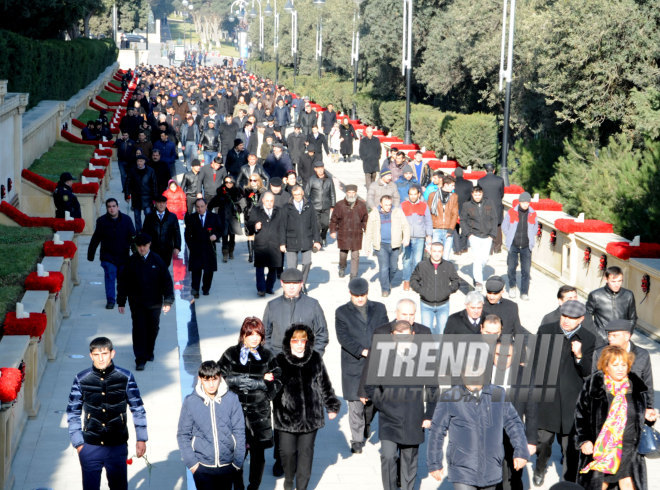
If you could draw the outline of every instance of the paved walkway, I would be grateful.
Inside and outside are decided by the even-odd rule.
[[[260,298],[256,295],[253,266],[247,262],[247,249],[243,238],[238,237],[235,260],[219,265],[210,295],[191,302],[188,276],[177,283],[175,308],[162,318],[154,362],[148,364],[145,371],[134,373],[146,406],[150,437],[146,451],[153,468],[150,475],[143,461],[135,460],[129,468],[129,488],[186,489],[187,476],[178,452],[175,435],[182,397],[191,391],[199,360],[218,359],[225,349],[236,342],[242,320],[249,315],[261,316],[269,297]],[[88,345],[91,339],[102,334],[114,340],[117,352],[116,364],[133,370],[130,315],[104,309],[103,273],[97,258],[92,264],[84,259],[90,238],[82,237],[79,244],[81,284],[74,289],[71,300],[72,316],[63,322],[57,341],[59,355],[55,361],[49,362],[40,387],[41,409],[37,417],[28,421],[13,466],[15,489],[47,488],[73,490],[81,488],[80,470],[75,451],[69,444],[65,411],[70,386],[75,373],[89,366]],[[346,406],[344,403],[338,417],[327,424],[318,434],[310,488],[343,489],[348,484],[356,488],[381,489],[378,437],[374,434],[361,455],[351,455],[348,442],[350,438]],[[349,300],[347,289],[348,279],[337,276],[338,250],[332,241],[325,250],[313,255],[309,294],[321,302],[329,325],[330,341],[324,359],[337,393],[341,396],[340,349],[334,330],[334,310]],[[544,314],[556,307],[555,296],[559,283],[533,269],[531,301],[518,301],[523,325],[534,332]],[[414,292],[404,293],[401,287],[395,288],[389,298],[381,298],[374,257],[362,257],[360,274],[371,282],[371,300],[384,301],[392,318],[397,300],[406,297],[418,300]],[[347,163],[327,163],[327,169],[342,183],[357,183],[364,196],[363,177],[360,160]],[[427,475],[424,444],[420,449],[419,489],[438,488],[438,484]],[[636,335],[635,341],[651,351],[655,372],[660,374],[660,347],[647,338]],[[272,451],[268,450],[262,489],[282,488],[282,480],[271,477]],[[490,258],[488,275],[506,273],[505,253]],[[461,255],[456,262],[461,276],[467,280],[470,276],[469,255]],[[461,310],[466,287],[451,297],[451,312]],[[660,462],[648,461],[649,482],[660,478]],[[120,197],[118,177],[114,178],[108,196]],[[544,489],[557,481],[556,471],[550,470]],[[129,455],[134,452],[135,435],[131,429]],[[554,464],[559,465],[558,447],[555,445]],[[452,486],[444,481],[440,488],[448,489]],[[122,202],[121,210],[127,213],[127,205]],[[114,176],[120,175],[114,162]],[[174,267],[184,267],[179,261]]]

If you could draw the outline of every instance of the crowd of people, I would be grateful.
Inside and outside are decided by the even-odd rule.
[[[180,453],[198,488],[244,488],[243,464],[249,458],[248,488],[259,488],[265,468],[265,450],[273,447],[274,476],[284,476],[284,489],[307,489],[311,477],[315,440],[326,419],[335,419],[343,400],[347,402],[351,454],[360,454],[372,433],[371,424],[377,414],[383,488],[415,488],[419,446],[427,441],[427,466],[433,479],[447,478],[458,490],[523,488],[523,466],[536,454],[532,482],[543,486],[554,439],[560,443],[563,459],[562,479],[585,488],[649,488],[644,459],[636,450],[643,426],[656,421],[650,354],[630,340],[637,320],[634,295],[623,287],[623,271],[616,266],[605,270],[605,284],[580,303],[575,287],[562,286],[557,293],[558,308],[544,316],[537,333],[562,338],[557,393],[553,400],[505,399],[507,385],[488,379],[476,384],[458,379],[454,387],[373,385],[367,379],[374,335],[391,335],[405,340],[414,335],[447,334],[483,335],[496,339],[492,361],[509,376],[520,370],[502,336],[526,336],[515,300],[504,298],[507,280],[499,276],[483,277],[489,256],[507,248],[509,298],[530,298],[531,252],[536,242],[537,219],[529,193],[520,194],[517,205],[503,213],[503,182],[487,164],[487,175],[475,185],[463,178],[460,167],[451,175],[431,170],[418,151],[412,158],[393,147],[381,162],[381,146],[370,127],[361,138],[330,106],[319,116],[308,100],[229,65],[201,67],[142,67],[135,70],[137,84],[116,142],[123,194],[134,210],[133,218],[119,211],[119,201],[110,197],[89,245],[88,259],[93,262],[98,246],[105,275],[107,309],[130,306],[136,371],[153,361],[161,311],[167,313],[175,299],[169,263],[185,249],[193,299],[209,295],[219,258],[215,246],[220,241],[223,261],[235,260],[236,235],[245,235],[258,296],[274,295],[278,278],[283,292],[269,301],[261,318],[251,316],[244,319],[237,340],[216,360],[200,364],[196,389],[183,401],[177,435]],[[100,337],[89,346],[93,367],[77,375],[67,408],[71,441],[79,452],[85,488],[98,488],[102,466],[120,489],[127,470],[116,462],[126,453],[126,404],[133,410],[140,454],[146,449],[146,418],[133,374],[114,365],[112,341]],[[341,348],[341,399],[337,397],[323,360],[330,337],[323,304],[306,293],[313,254],[326,248],[329,234],[339,247],[339,277],[345,277],[350,254],[349,301],[335,310],[335,333]],[[383,303],[369,299],[369,283],[359,275],[360,252],[376,255],[381,298],[390,296],[402,254],[402,290],[416,292],[420,300],[401,299],[391,320]],[[368,199],[360,199],[357,184],[343,185],[344,199],[338,199],[333,177],[325,168],[322,156],[340,155],[349,162],[356,141],[363,164]],[[462,285],[452,258],[466,252],[471,254],[473,285],[466,285],[465,308],[451,313],[448,300]],[[179,147],[186,173],[178,176]],[[105,390],[111,377],[120,389]],[[516,275],[519,262],[521,270],[519,294]],[[445,459],[444,439],[450,440]]]

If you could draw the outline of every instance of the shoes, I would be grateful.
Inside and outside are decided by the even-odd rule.
[[[270,290],[265,292],[267,293],[265,294],[273,295],[274,293],[274,291]]]
[[[363,444],[359,442],[352,442],[351,445],[351,453],[355,454],[359,454],[363,452],[362,451]]]
[[[327,239],[323,238],[321,244],[323,248],[327,247]]]
[[[529,301],[529,296],[527,294],[523,294],[520,296],[521,300],[525,301]]]
[[[145,368],[145,362],[136,362],[136,371],[143,371]]]
[[[229,259],[232,260],[234,259],[234,255],[232,250],[230,253],[229,251]]]
[[[112,310],[114,308],[115,304],[114,302],[107,302],[105,306],[105,309]]]
[[[534,486],[542,486],[544,481],[545,472],[539,473],[538,474],[536,470],[534,470],[533,475],[533,482]]]
[[[259,291],[257,292],[258,296],[262,297],[265,296],[266,293],[263,291]]]
[[[388,297],[390,295],[390,291],[382,291],[382,297]]]
[[[148,360],[149,362],[153,362],[154,360],[154,355],[152,354]]]
[[[200,295],[199,296],[199,291],[195,290],[190,291],[192,292],[193,297],[197,299]]]
[[[475,287],[474,285],[475,290],[479,292],[483,292],[483,284],[481,283],[475,283]]]
[[[201,293],[205,296],[208,296],[209,295],[209,291],[204,291]]]
[[[403,290],[405,291],[409,291],[410,289],[410,282],[408,281],[403,281]]]
[[[345,277],[345,270],[340,268],[338,271],[338,276],[341,278]]]
[[[517,296],[517,288],[515,287],[511,287],[509,291],[509,298],[516,298]]]
[[[229,256],[228,252],[223,252],[223,263],[227,263],[228,261],[228,256]]]
[[[272,470],[273,476],[278,477],[279,477],[283,476],[284,472],[283,468],[280,461],[276,460]]]
[[[364,433],[363,433],[365,440],[365,441],[369,439],[370,435],[370,425],[368,424],[366,424],[364,428]],[[364,442],[362,444],[364,447]]]

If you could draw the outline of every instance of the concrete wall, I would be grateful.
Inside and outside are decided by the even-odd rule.
[[[0,83],[0,185],[4,186],[5,192],[4,201],[15,202],[21,191],[21,174],[23,162],[22,127],[21,121],[29,99],[28,94],[18,93],[7,93],[7,81],[3,79]]]

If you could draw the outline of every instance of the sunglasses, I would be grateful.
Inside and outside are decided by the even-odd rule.
[[[225,181],[225,184],[233,184],[233,181],[227,180],[229,181]]]
[[[307,339],[291,339],[291,343],[296,344],[305,344],[307,343]]]
[[[258,182],[258,180],[256,179],[250,179],[250,182]]]

